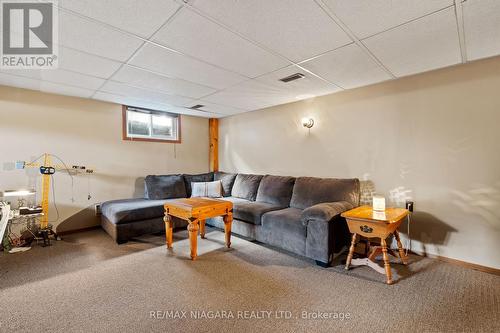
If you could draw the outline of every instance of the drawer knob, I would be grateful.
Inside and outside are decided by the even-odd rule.
[[[360,226],[360,230],[365,233],[372,233],[373,231],[373,229],[372,228],[367,226],[368,225],[362,225],[364,226]]]

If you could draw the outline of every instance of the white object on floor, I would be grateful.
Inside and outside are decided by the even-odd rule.
[[[8,252],[12,254],[13,253],[23,252],[27,251],[31,249],[31,247],[17,247],[13,248]]]
[[[379,265],[368,258],[359,258],[357,259],[352,259],[351,262],[350,266],[363,266],[365,265],[370,267],[379,273],[385,275],[385,269],[379,266]]]

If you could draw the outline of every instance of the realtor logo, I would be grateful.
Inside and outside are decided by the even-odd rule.
[[[58,39],[58,17],[57,4],[54,0],[39,2],[20,0],[1,1],[2,33],[2,47],[0,68],[5,69],[40,69],[57,68],[58,62]]]

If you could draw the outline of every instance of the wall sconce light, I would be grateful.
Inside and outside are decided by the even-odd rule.
[[[307,128],[309,129],[313,127],[314,123],[314,119],[310,118],[302,118],[302,125]]]

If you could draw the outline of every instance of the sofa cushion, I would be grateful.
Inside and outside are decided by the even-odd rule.
[[[262,215],[266,213],[274,210],[278,210],[282,208],[280,206],[262,202],[246,201],[248,202],[239,202],[233,203],[233,217],[236,219],[247,222],[257,225],[261,225],[261,219]]]
[[[251,201],[246,199],[234,197],[230,196],[232,197],[225,197],[221,200],[225,200],[230,201],[234,204],[233,205],[236,203],[251,202]]]
[[[237,175],[235,174],[223,172],[215,172],[214,175],[214,180],[220,180],[222,184],[223,196],[227,197],[231,196],[231,191],[234,184],[235,179]]]
[[[290,207],[304,209],[319,203],[329,202],[344,201],[349,202],[355,206],[357,206],[359,202],[359,179],[340,179],[326,178],[300,177],[296,179],[290,204]]]
[[[145,185],[147,189],[147,199],[156,200],[176,198],[181,198],[186,197],[186,189],[182,175],[148,175],[145,179]]]
[[[164,215],[164,203],[169,200],[151,200],[139,198],[140,199],[126,199],[109,201],[102,203],[101,208],[102,215],[106,217],[112,224],[122,224],[161,217]]]
[[[286,176],[277,176],[267,175],[262,178],[259,186],[256,198],[256,201],[277,205],[281,207],[288,207],[291,199],[295,178]]]
[[[262,175],[244,174],[237,174],[232,190],[231,194],[233,197],[237,197],[253,201],[255,201],[257,193],[258,188],[261,180],[263,176]]]
[[[210,173],[196,174],[185,174],[183,175],[185,183],[186,193],[186,197],[190,197],[192,192],[191,185],[192,182],[210,182],[214,180],[214,176],[213,172],[208,172]]]
[[[301,255],[305,255],[307,227],[301,223],[301,216],[302,210],[295,208],[287,208],[278,210],[265,213],[262,217],[262,227],[265,242],[269,244]]]

